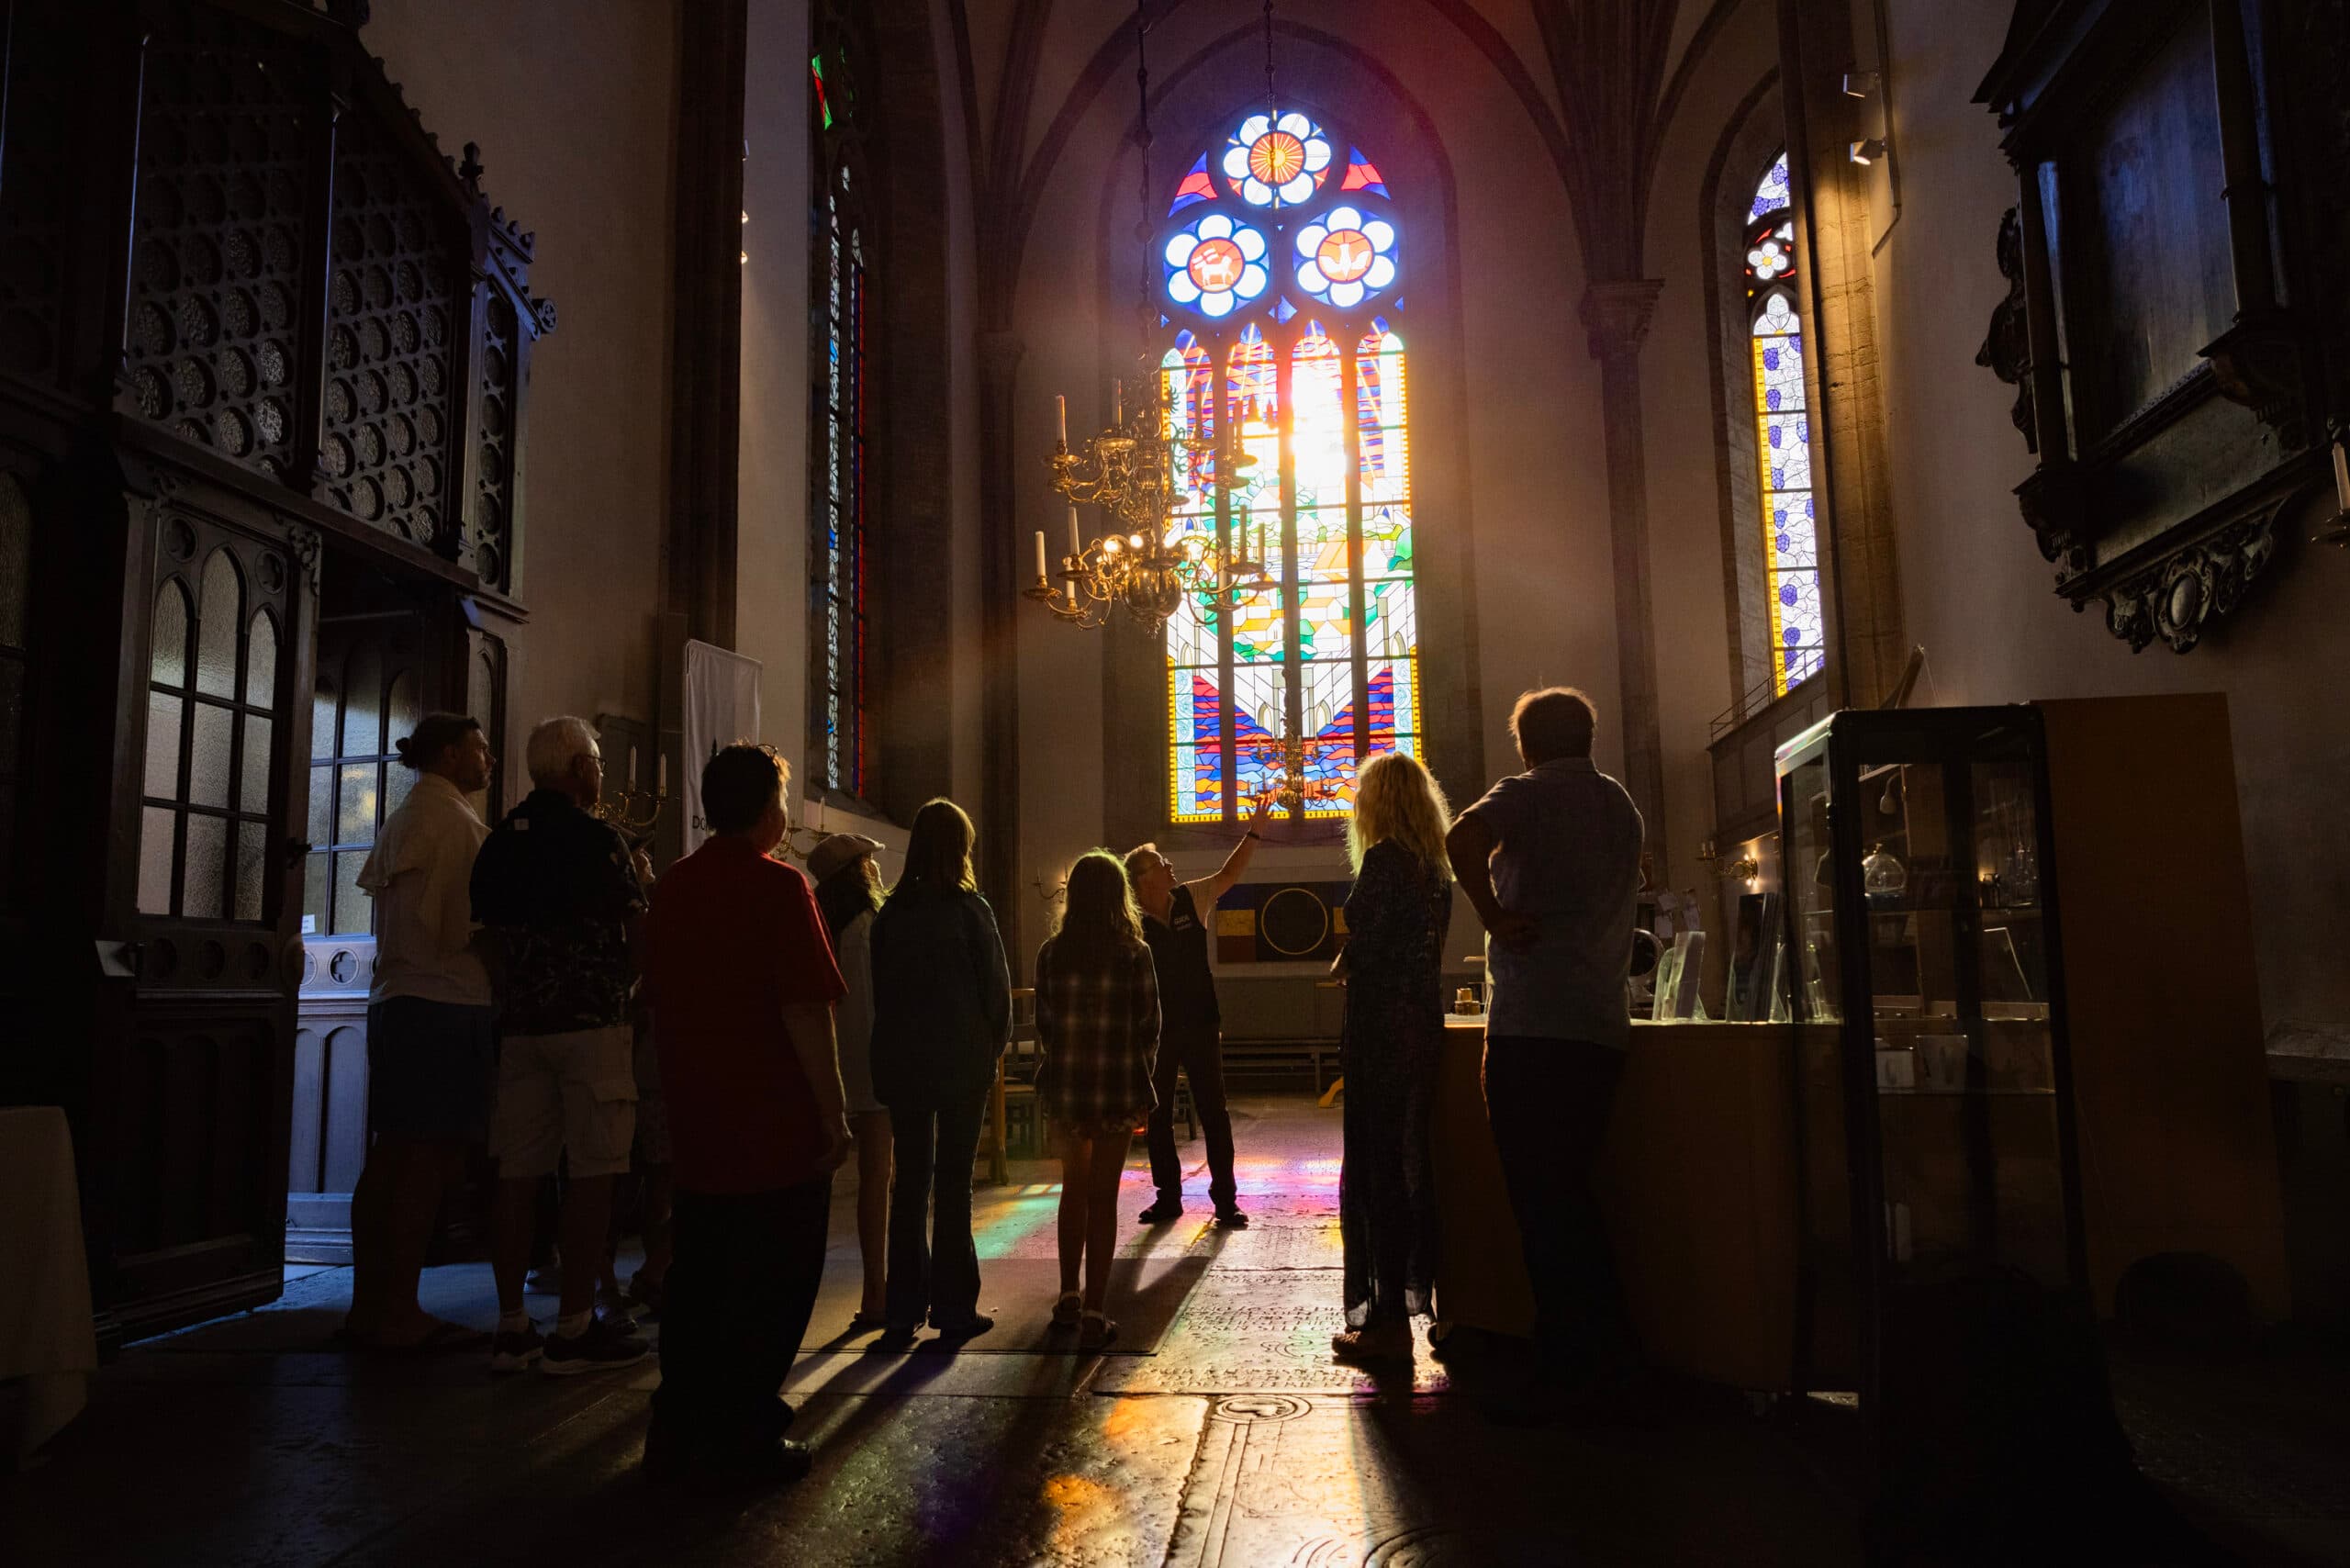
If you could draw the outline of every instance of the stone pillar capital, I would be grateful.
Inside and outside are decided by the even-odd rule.
[[[1578,313],[1587,334],[1588,350],[1594,358],[1602,360],[1636,354],[1644,341],[1663,281],[1657,279],[1597,280],[1587,285]]]

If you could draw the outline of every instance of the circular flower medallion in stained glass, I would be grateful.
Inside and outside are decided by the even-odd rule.
[[[1299,286],[1316,299],[1342,308],[1353,307],[1393,283],[1396,275],[1397,232],[1393,223],[1351,206],[1340,206],[1298,232],[1295,244],[1302,260],[1295,271]]]
[[[1250,174],[1260,183],[1276,189],[1288,184],[1304,172],[1305,145],[1298,137],[1285,130],[1274,129],[1259,138],[1249,149],[1248,165]]]
[[[1251,206],[1276,208],[1297,205],[1318,191],[1333,163],[1333,147],[1325,132],[1305,115],[1292,111],[1277,115],[1257,114],[1244,120],[1229,140],[1219,163],[1232,189]]]
[[[1162,254],[1167,270],[1163,286],[1168,297],[1176,304],[1192,308],[1212,318],[1226,316],[1240,305],[1263,296],[1270,281],[1264,261],[1269,247],[1262,232],[1223,213],[1212,213],[1169,239]]]

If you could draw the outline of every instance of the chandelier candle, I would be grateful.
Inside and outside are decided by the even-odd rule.
[[[1042,530],[1035,532],[1035,556],[1036,581],[1041,588],[1048,582],[1046,537]]]

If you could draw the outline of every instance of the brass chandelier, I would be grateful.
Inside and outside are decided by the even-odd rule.
[[[1054,490],[1068,500],[1069,548],[1052,571],[1044,531],[1035,533],[1035,580],[1023,593],[1058,618],[1089,628],[1102,627],[1118,609],[1156,636],[1191,595],[1209,615],[1228,612],[1277,586],[1267,575],[1263,529],[1251,547],[1246,512],[1232,518],[1229,498],[1256,462],[1232,431],[1216,442],[1174,433],[1165,383],[1148,346],[1155,313],[1150,307],[1149,214],[1152,196],[1145,14],[1138,0],[1136,21],[1142,176],[1137,237],[1145,256],[1137,310],[1145,342],[1131,410],[1126,381],[1115,383],[1113,421],[1072,451],[1068,437],[1066,397],[1057,396],[1057,436],[1049,465]],[[1196,535],[1169,543],[1179,472],[1207,478],[1230,542],[1219,547]],[[1099,507],[1106,526],[1100,537],[1085,540],[1079,515],[1080,505]]]

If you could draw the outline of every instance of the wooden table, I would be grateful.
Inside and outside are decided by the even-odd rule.
[[[1617,1096],[1598,1180],[1629,1316],[1649,1360],[1661,1368],[1746,1389],[1780,1391],[1792,1385],[1798,1286],[1797,1159],[1790,1025],[1639,1024]],[[1460,1324],[1521,1336],[1531,1331],[1534,1305],[1481,1091],[1483,1018],[1449,1018],[1435,1110],[1435,1152],[1442,1237],[1437,1302],[1439,1328]]]

